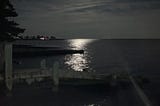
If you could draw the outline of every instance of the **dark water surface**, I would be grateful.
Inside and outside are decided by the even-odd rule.
[[[141,83],[139,84],[142,89],[151,102],[153,106],[159,106],[160,104],[159,100],[160,96],[160,65],[159,67],[160,59],[160,40],[106,40],[84,39],[73,39],[69,40],[63,40],[41,41],[18,41],[14,43],[17,44],[32,44],[38,46],[45,46],[58,47],[77,50],[81,49],[85,50],[85,54],[60,55],[53,56],[31,57],[25,57],[15,58],[12,60],[20,62],[18,64],[14,62],[14,70],[21,69],[40,68],[40,61],[46,59],[46,67],[52,67],[54,62],[57,61],[59,62],[61,71],[67,70],[82,71],[87,71],[99,74],[114,73],[120,72],[125,70],[131,73],[135,78],[144,77],[146,83]],[[124,85],[118,84],[115,88],[115,86],[110,87],[105,85],[85,86],[67,86],[61,85],[58,93],[54,93],[49,86],[49,84],[44,87],[40,88],[34,87],[30,87],[26,85],[20,87],[15,85],[13,91],[12,97],[0,97],[0,103],[3,106],[7,105],[12,106],[18,106],[22,105],[27,106],[63,106],[142,106],[144,105],[142,101],[131,83]]]

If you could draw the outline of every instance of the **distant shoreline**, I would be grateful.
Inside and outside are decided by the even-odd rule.
[[[45,41],[58,40],[66,40],[79,39],[95,39],[96,40],[95,38],[66,38],[68,39],[64,38],[58,38],[56,39],[50,39],[46,40],[34,39],[15,39],[15,41],[22,40],[32,40],[41,41]],[[160,40],[160,38],[157,39],[155,38],[143,39],[145,38],[140,39],[142,38],[136,38],[138,39],[134,38],[135,39],[129,38],[122,38],[124,39],[115,38],[111,39],[113,38],[109,39],[103,39],[99,38],[101,39],[96,39],[99,40]]]

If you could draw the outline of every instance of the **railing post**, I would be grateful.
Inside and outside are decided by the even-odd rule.
[[[12,75],[12,44],[10,43],[6,43],[5,46],[4,50],[5,54],[5,83],[8,90],[11,91],[12,89],[12,84],[13,80]]]
[[[4,80],[4,72],[5,74],[4,63],[5,60],[4,53],[5,55],[4,50],[4,43],[0,43],[0,82]]]
[[[46,60],[44,59],[42,59],[40,63],[41,69],[43,69],[41,70],[46,69]]]
[[[56,92],[58,91],[59,79],[59,63],[57,62],[56,61],[53,65],[52,73],[53,85],[54,83],[53,87],[53,91]]]

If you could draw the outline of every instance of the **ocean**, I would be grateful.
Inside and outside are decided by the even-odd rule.
[[[15,64],[15,68],[29,68],[38,67],[36,63],[37,60],[37,63],[42,59],[46,59],[49,68],[49,65],[53,65],[54,61],[58,61],[61,65],[63,69],[63,67],[77,71],[81,71],[86,70],[95,72],[100,73],[104,73],[119,69],[123,70],[127,68],[134,73],[139,72],[136,74],[145,72],[155,72],[155,73],[159,70],[160,56],[160,40],[111,40],[113,39],[107,40],[85,39],[71,39],[69,40],[62,40],[40,41],[30,41],[32,40],[20,41],[14,43],[17,44],[32,44],[36,46],[58,47],[62,48],[78,50],[84,50],[84,54],[59,55],[53,56],[34,57],[30,57],[24,58],[26,57],[19,58],[21,63],[22,64]],[[28,61],[33,60],[30,62]],[[33,62],[34,64],[31,63]]]
[[[39,47],[55,47],[63,49],[84,50],[84,54],[72,54],[60,55],[27,57],[23,57],[13,58],[14,63],[12,68],[15,70],[25,69],[40,68],[41,61],[46,61],[46,67],[51,68],[55,62],[58,62],[59,64],[60,71],[86,71],[98,74],[105,74],[112,73],[117,74],[126,71],[136,78],[143,77],[147,83],[141,83],[139,84],[142,89],[149,99],[154,106],[159,106],[160,104],[159,100],[160,96],[160,65],[159,67],[160,59],[160,40],[148,39],[86,39],[69,39],[67,40],[47,40],[49,41],[29,40],[15,41],[14,44],[20,44],[33,45]],[[50,90],[38,89],[33,89],[29,88],[26,91],[25,87],[21,89],[15,86],[13,93],[14,98],[10,100],[10,104],[29,106],[36,105],[40,106],[44,105],[63,106],[141,106],[145,106],[139,97],[131,83],[126,86],[110,87],[111,88],[100,86],[84,87],[80,87],[64,86],[60,89],[58,94],[53,94]],[[5,102],[9,101],[9,99],[4,99]]]

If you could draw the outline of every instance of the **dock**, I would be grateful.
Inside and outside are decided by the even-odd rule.
[[[58,67],[58,63],[55,63],[53,66],[53,68],[49,68],[41,69],[43,68],[31,69],[25,69],[13,70],[12,76],[12,80],[11,80],[7,83],[14,84],[12,83],[24,82],[28,83],[30,85],[31,83],[44,81],[46,79],[52,80],[54,85],[58,86],[62,82],[66,84],[74,84],[72,85],[78,84],[82,85],[91,84],[102,84],[108,83],[112,80],[115,79],[115,75],[111,74],[107,74],[103,75],[98,74],[89,72],[82,72],[70,70],[60,70]],[[2,77],[0,77],[1,82],[3,80],[5,79]]]
[[[39,56],[44,56],[48,55],[46,56],[59,55],[74,54],[78,54],[76,53],[83,54],[84,52],[84,50],[75,50],[63,48],[57,47],[44,47],[40,46],[40,47],[29,45],[13,45],[13,57],[24,57]]]

